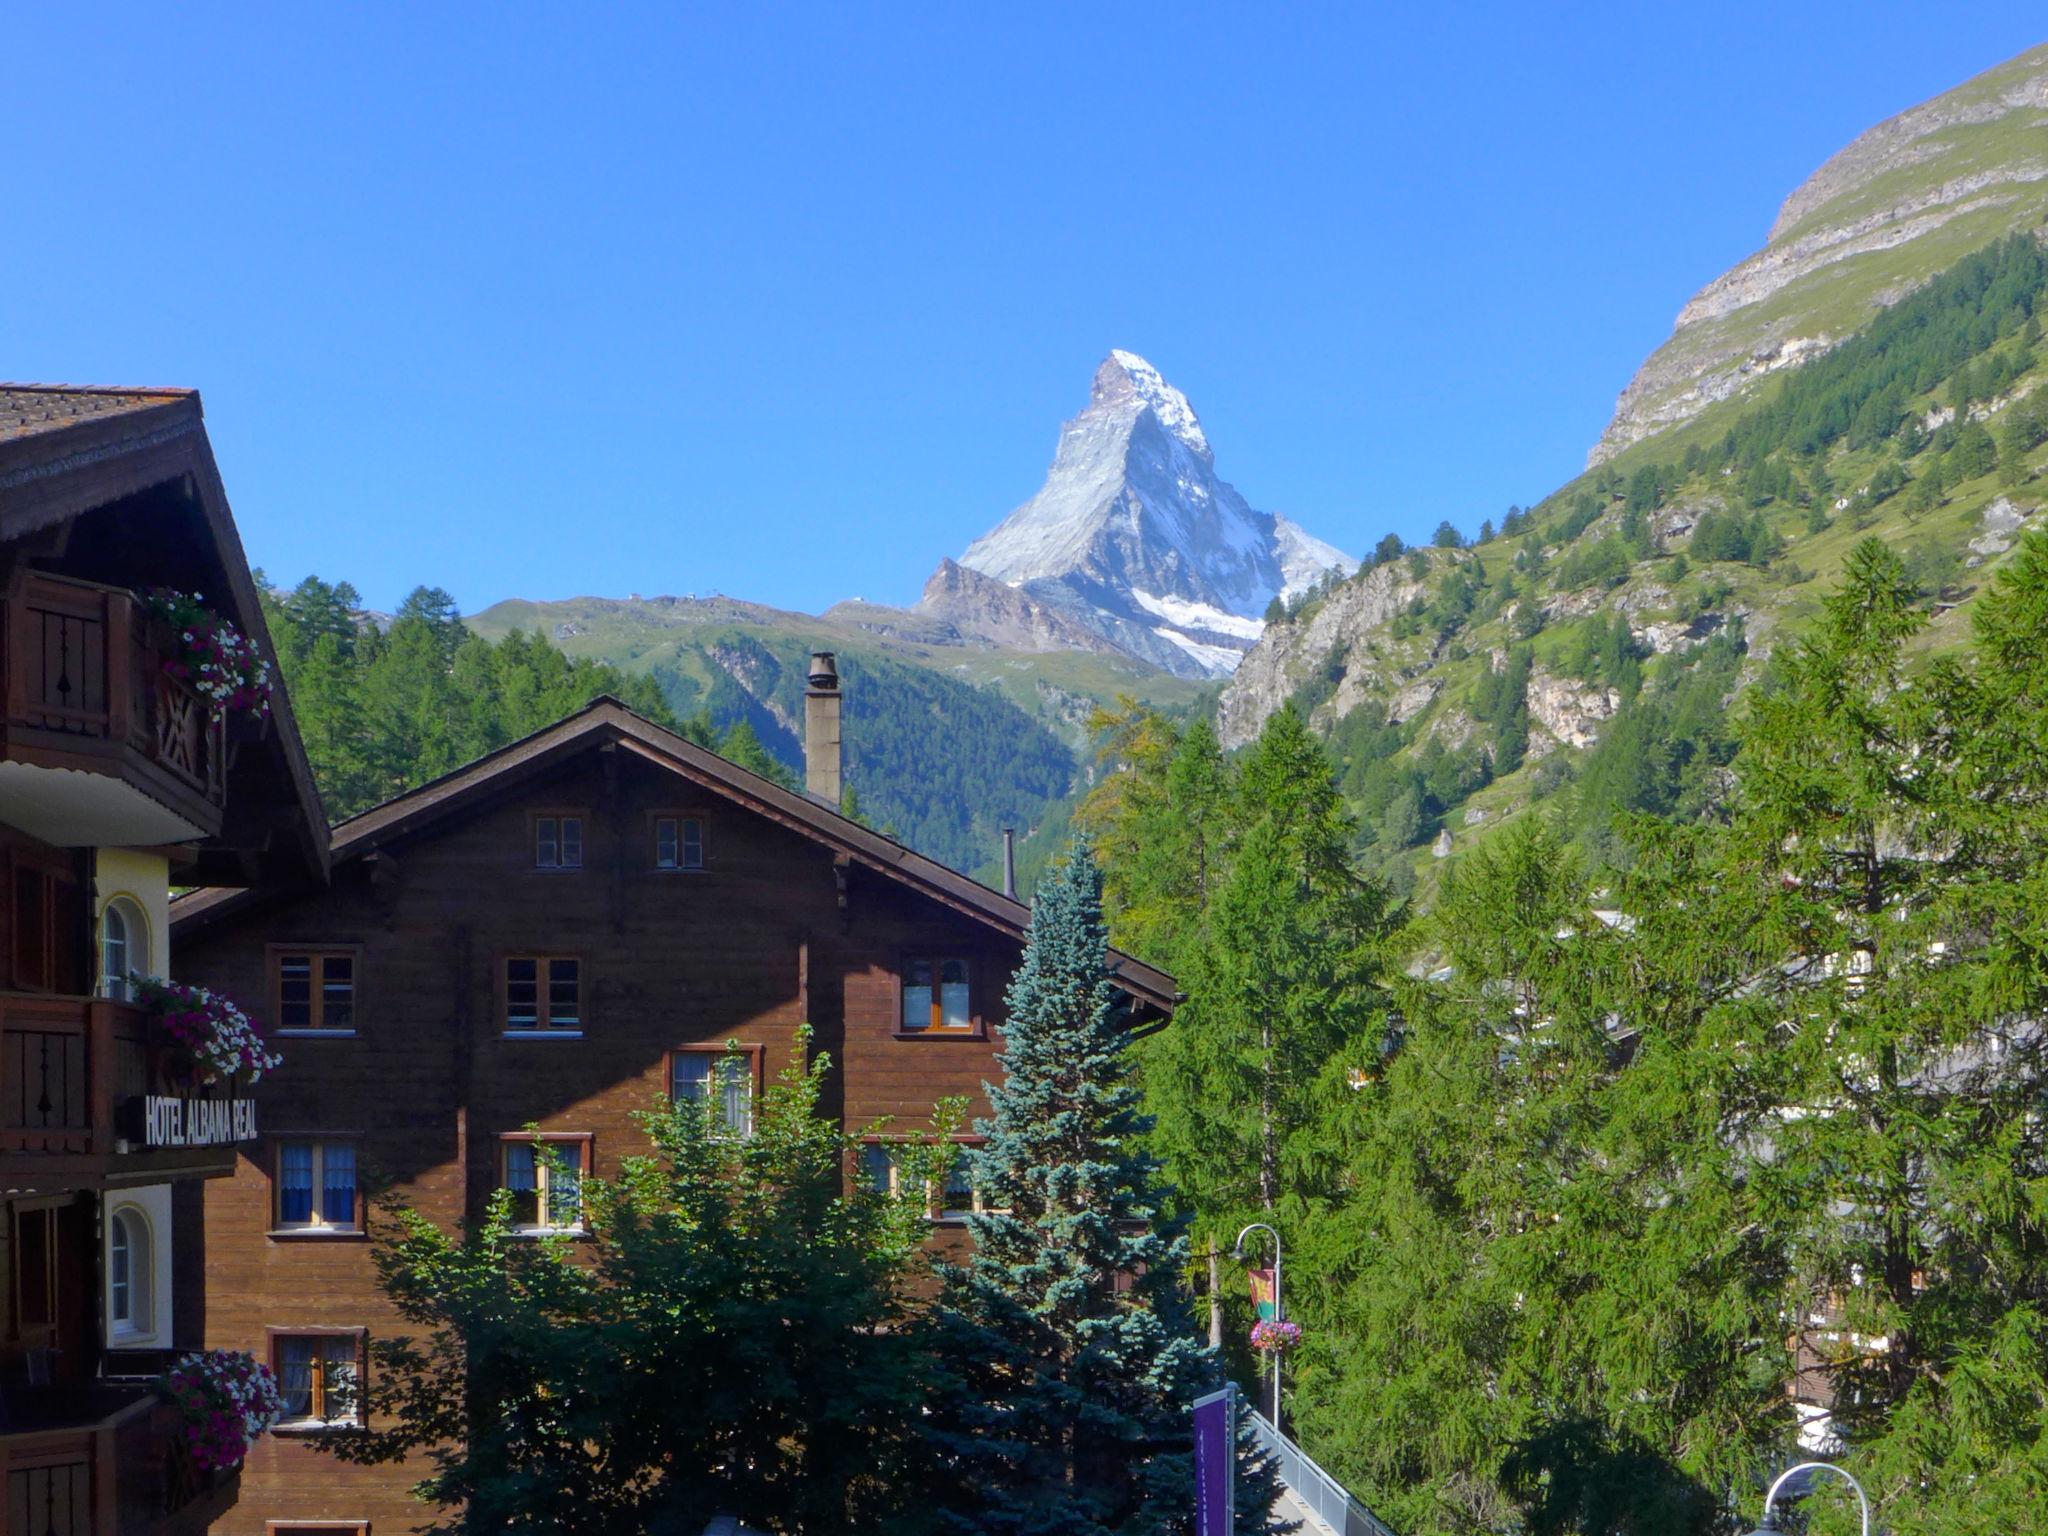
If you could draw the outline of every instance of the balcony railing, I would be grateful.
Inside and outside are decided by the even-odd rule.
[[[4,1480],[5,1504],[0,1509],[0,1536],[167,1536],[200,1531],[234,1501],[239,1477],[202,1474],[190,1464],[174,1414],[147,1386],[96,1383],[70,1388],[34,1388],[9,1392],[5,1427],[0,1427],[0,1480]]]
[[[125,590],[32,572],[0,609],[0,723],[11,741],[56,754],[101,755],[111,750],[129,753],[217,811],[223,803],[225,746],[223,726],[189,682],[168,676],[162,668],[174,637]]]
[[[95,1183],[92,1175],[114,1172],[113,1158],[133,1159],[160,1153],[168,1171],[210,1173],[231,1167],[232,1147],[220,1136],[220,1124],[208,1119],[206,1134],[181,1129],[175,1137],[147,1134],[146,1096],[176,1100],[181,1124],[222,1094],[194,1083],[188,1058],[166,1048],[150,1013],[132,1004],[104,999],[7,993],[0,998],[0,1181],[52,1177],[54,1188]]]

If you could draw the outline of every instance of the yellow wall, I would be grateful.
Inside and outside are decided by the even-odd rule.
[[[103,848],[96,850],[95,935],[98,931],[98,917],[107,902],[117,896],[127,896],[141,909],[148,924],[149,974],[161,977],[169,976],[169,862],[164,856],[123,849]]]

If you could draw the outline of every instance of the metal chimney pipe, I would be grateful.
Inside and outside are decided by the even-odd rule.
[[[805,789],[809,797],[837,812],[842,806],[842,781],[841,698],[835,653],[822,651],[811,654],[805,698]]]
[[[1014,829],[1004,828],[1002,832],[1003,853],[1002,862],[1002,892],[1007,898],[1017,899],[1015,875],[1014,842]]]

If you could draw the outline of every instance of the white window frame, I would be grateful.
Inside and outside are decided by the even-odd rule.
[[[720,1092],[719,1135],[745,1138],[753,1136],[755,1123],[756,1065],[759,1053],[745,1048],[735,1052],[703,1048],[678,1048],[670,1053],[669,1092],[672,1099],[678,1102],[685,1097],[696,1103],[710,1097],[710,1089],[715,1085],[722,1089],[735,1080],[744,1088],[744,1125],[733,1125],[730,1101]],[[700,1060],[706,1062],[705,1092],[678,1095],[678,1064],[685,1060]]]
[[[535,1222],[517,1224],[513,1230],[524,1236],[584,1235],[587,1231],[583,1183],[589,1176],[591,1137],[584,1135],[545,1133],[500,1138],[499,1188],[510,1190],[511,1160],[514,1151],[524,1149],[531,1155],[534,1175]],[[573,1223],[559,1225],[550,1219],[554,1202],[553,1182],[559,1173],[554,1158],[544,1155],[544,1149],[572,1149],[575,1158],[576,1214]]]
[[[117,894],[106,901],[101,909],[98,938],[100,996],[119,1001],[132,1001],[134,992],[131,975],[154,975],[148,918],[138,902],[125,894]],[[113,970],[112,942],[107,934],[110,920],[121,924],[119,972]]]
[[[153,1226],[146,1212],[136,1204],[117,1204],[109,1215],[108,1309],[110,1341],[116,1345],[135,1339],[146,1339],[155,1336],[155,1246]],[[126,1277],[117,1277],[117,1267],[125,1265]]]
[[[334,1138],[323,1140],[313,1137],[284,1137],[277,1140],[272,1161],[274,1184],[271,1215],[273,1233],[301,1235],[336,1234],[356,1235],[362,1232],[363,1197],[360,1160],[355,1142]],[[281,1210],[284,1193],[283,1168],[285,1149],[294,1146],[305,1146],[311,1148],[311,1217],[304,1222],[287,1222]],[[324,1208],[326,1161],[330,1150],[346,1147],[355,1163],[353,1207],[346,1221],[333,1220]]]

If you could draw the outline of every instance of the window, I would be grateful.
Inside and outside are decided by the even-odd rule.
[[[703,1101],[716,1091],[719,1105],[719,1118],[724,1131],[743,1136],[751,1134],[751,1105],[754,1071],[751,1053],[731,1053],[707,1050],[676,1051],[671,1060],[671,1096],[678,1104],[686,1100]]]
[[[510,1033],[580,1032],[582,1020],[580,1004],[580,960],[564,957],[512,957],[505,962],[505,1030]]]
[[[280,1032],[353,1034],[355,1023],[357,955],[353,949],[281,949],[274,952],[275,1015]]]
[[[364,1335],[361,1329],[307,1333],[278,1333],[273,1335],[273,1365],[285,1407],[283,1428],[311,1428],[361,1424]]]
[[[115,897],[106,904],[101,917],[100,951],[101,973],[100,992],[103,997],[123,1001],[133,1000],[132,974],[149,974],[152,968],[146,920],[137,904],[127,897]]]
[[[703,822],[694,818],[660,817],[655,820],[655,866],[667,870],[694,870],[703,868]]]
[[[980,1208],[974,1186],[970,1162],[965,1152],[957,1152],[947,1170],[939,1204],[939,1219],[960,1220]]]
[[[544,815],[534,817],[535,863],[536,868],[565,870],[580,869],[583,861],[583,822],[580,816]]]
[[[134,1206],[117,1207],[109,1219],[108,1296],[111,1331],[117,1343],[127,1336],[153,1334],[154,1320],[151,1287],[155,1270],[151,1229],[144,1213]]]
[[[286,1141],[277,1146],[275,1231],[360,1231],[356,1148],[346,1142]]]
[[[907,961],[902,980],[902,1031],[909,1033],[932,1031],[969,1032],[975,1027],[971,1009],[968,962],[959,958],[929,959],[920,958]]]
[[[898,1176],[898,1168],[893,1150],[887,1144],[870,1142],[862,1147],[862,1177],[867,1187],[875,1194],[888,1195],[895,1193]]]
[[[582,1231],[583,1223],[581,1188],[587,1160],[587,1137],[522,1136],[505,1138],[502,1143],[502,1186],[512,1193],[512,1219],[517,1230],[534,1233]]]

